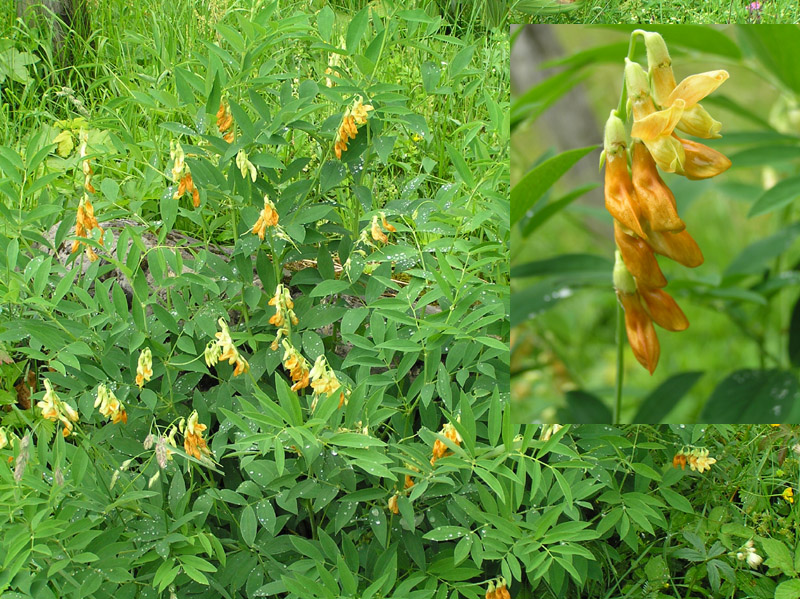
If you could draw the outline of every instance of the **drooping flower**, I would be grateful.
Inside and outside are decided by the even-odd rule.
[[[314,398],[311,405],[311,410],[315,410],[319,396],[324,393],[328,396],[340,389],[341,385],[334,372],[330,367],[324,355],[317,356],[317,358],[309,374],[314,395]],[[345,401],[343,391],[340,395],[340,400],[339,407],[341,407]]]
[[[432,466],[440,458],[449,455],[450,451],[445,443],[439,439],[435,439],[432,456],[430,462]],[[461,446],[462,438],[452,423],[448,422],[444,424],[440,434],[442,434],[456,445]]]
[[[357,125],[362,124],[366,124],[369,111],[373,110],[372,105],[364,105],[362,99],[359,95],[351,107],[347,109],[338,128],[334,146],[334,150],[337,158],[341,159],[342,153],[347,150],[348,143],[349,139],[354,139],[357,134]]]
[[[208,426],[198,423],[198,415],[195,409],[187,420],[181,419],[179,426],[181,432],[184,436],[184,448],[187,454],[191,455],[198,459],[204,456],[210,456],[211,452],[202,436],[203,431],[205,431]]]
[[[692,471],[697,470],[697,472],[701,474],[705,471],[710,469],[711,465],[716,464],[716,459],[709,456],[709,450],[706,448],[694,448],[687,456],[687,461]]]
[[[786,487],[782,494],[783,499],[790,503],[790,504],[794,502],[793,493],[793,488],[791,487]]]
[[[399,514],[398,499],[397,494],[393,494],[388,501],[388,505],[387,506],[389,510],[395,514]]]
[[[652,230],[658,232],[678,232],[685,229],[685,224],[679,217],[677,213],[677,207],[674,196],[671,191],[663,181],[658,173],[655,162],[644,144],[637,141],[633,143],[632,160],[632,184],[635,191],[637,202],[641,210],[642,218],[647,221]]]
[[[93,206],[87,193],[83,197],[79,203],[76,219],[76,229],[75,233],[76,237],[89,238],[92,230],[97,228],[99,232],[99,243],[103,246],[103,230],[100,226],[95,216]],[[76,252],[81,244],[86,245],[86,254],[90,261],[96,261],[98,256],[92,247],[82,241],[77,239],[73,241],[71,253]]]
[[[204,351],[204,356],[207,366],[210,367],[216,364],[220,361],[228,360],[230,365],[235,365],[233,374],[236,376],[249,371],[249,364],[245,358],[239,353],[231,338],[229,329],[227,324],[223,318],[219,318],[218,323],[220,327],[220,332],[215,333],[216,341],[209,342]]]
[[[191,173],[188,166],[185,162],[185,153],[180,143],[172,141],[171,144],[171,158],[173,159],[172,176],[174,182],[179,184],[173,196],[173,199],[179,200],[186,192],[192,194],[193,204],[196,209],[200,204],[199,192],[194,185]]]
[[[247,154],[243,148],[237,153],[236,160],[236,164],[240,171],[243,178],[247,178],[249,174],[252,182],[255,182],[257,178],[257,170],[254,164],[249,161]]]
[[[371,231],[372,238],[377,241],[381,241],[383,243],[388,243],[388,237],[381,229],[378,223],[378,216],[374,215],[372,220]]]
[[[217,120],[217,126],[220,133],[223,134],[223,138],[227,143],[232,143],[234,138],[233,131],[231,129],[233,122],[233,118],[230,112],[228,103],[226,101],[222,100],[219,108],[216,114]]]
[[[285,352],[283,358],[283,365],[290,373],[291,378],[294,383],[291,388],[292,392],[309,386],[309,366],[307,361],[298,350],[285,339],[282,342]]]
[[[153,375],[152,368],[152,355],[149,347],[142,350],[138,359],[137,369],[137,373],[135,381],[137,386],[141,389],[146,381],[150,381]]]
[[[293,309],[294,305],[288,288],[279,283],[277,287],[274,296],[269,300],[268,304],[275,307],[275,314],[269,318],[269,323],[279,328],[271,346],[272,351],[277,351],[280,340],[282,336],[288,336],[290,333],[290,325],[297,325],[299,321]]]
[[[44,381],[46,392],[42,400],[37,403],[37,407],[41,409],[43,417],[54,422],[59,420],[63,426],[62,434],[65,438],[73,432],[73,424],[79,420],[79,416],[76,410],[67,403],[60,399],[53,389],[49,380],[45,378]]]
[[[111,419],[114,424],[120,422],[127,423],[127,414],[123,404],[118,400],[113,391],[108,389],[103,383],[98,387],[97,398],[94,404],[95,409],[99,407],[100,413],[105,417]]]
[[[687,461],[686,455],[682,451],[674,455],[672,464],[675,469],[679,467],[684,471]]]
[[[272,201],[265,194],[264,199],[264,207],[260,213],[260,215],[253,228],[252,232],[257,235],[262,241],[265,237],[265,235],[267,226],[277,226],[279,217],[276,208]]]

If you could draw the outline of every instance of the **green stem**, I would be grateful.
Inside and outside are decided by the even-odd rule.
[[[625,339],[624,314],[621,304],[617,301],[617,329],[616,333],[617,355],[616,389],[613,419],[613,424],[619,424],[620,420],[624,371],[624,343]]]

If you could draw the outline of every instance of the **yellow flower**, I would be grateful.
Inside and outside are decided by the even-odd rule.
[[[236,376],[249,371],[249,364],[241,355],[233,343],[230,334],[228,324],[221,318],[217,321],[222,331],[215,333],[216,342],[212,342],[205,348],[204,355],[207,365],[210,367],[219,361],[228,360],[230,365],[235,365],[233,374]]]
[[[391,497],[390,498],[388,502],[388,509],[394,513],[395,514],[399,514],[398,502],[398,498],[396,494]]]
[[[233,132],[228,130],[230,129],[233,123],[233,118],[229,111],[229,107],[227,102],[221,101],[220,106],[216,114],[218,130],[223,135],[223,139],[228,143],[232,143],[233,139]]]
[[[8,435],[5,428],[1,426],[0,427],[0,449],[4,449],[9,444],[9,440]]]
[[[388,237],[381,229],[378,223],[378,216],[374,215],[372,220],[371,231],[372,238],[377,241],[381,241],[383,243],[388,243]]]
[[[372,105],[364,105],[361,97],[358,96],[352,107],[348,108],[337,131],[337,135],[335,140],[334,149],[337,158],[341,159],[342,152],[347,150],[348,140],[357,137],[357,124],[366,124],[369,111],[373,110]]]
[[[141,389],[146,381],[151,380],[153,374],[152,369],[152,356],[150,348],[145,348],[140,354],[137,366],[137,373],[135,381],[137,386]]]
[[[283,358],[283,365],[290,373],[291,378],[294,383],[290,389],[295,391],[309,386],[309,370],[308,363],[301,353],[289,343],[287,339],[282,341],[285,352]]]
[[[182,146],[178,141],[171,143],[171,150],[170,155],[173,160],[172,175],[173,181],[179,185],[173,195],[173,199],[179,199],[186,193],[191,193],[193,200],[193,204],[196,209],[200,204],[199,192],[194,185],[191,173],[188,167],[185,163],[185,155]]]
[[[198,415],[195,409],[186,420],[181,419],[179,426],[181,431],[184,435],[184,446],[186,453],[200,460],[202,455],[209,456],[211,452],[202,436],[203,431],[207,429],[206,425],[198,423]]]
[[[114,424],[120,422],[127,423],[127,414],[123,404],[117,398],[114,393],[105,386],[101,384],[98,388],[97,394],[97,398],[94,404],[95,409],[99,407],[100,413],[107,418],[111,419]]]
[[[252,230],[253,233],[258,235],[261,240],[264,239],[267,226],[276,226],[278,223],[278,214],[274,205],[269,199],[266,194],[264,197],[264,207]]]
[[[458,446],[462,443],[462,438],[452,423],[449,422],[444,424],[440,433]],[[432,457],[430,462],[433,466],[436,460],[449,454],[450,452],[446,444],[442,441],[436,438],[432,453]]]
[[[793,495],[793,490],[791,487],[787,487],[782,493],[782,497],[790,504],[794,502]]]
[[[243,178],[247,178],[248,173],[253,183],[255,182],[257,177],[257,168],[248,159],[247,153],[242,149],[237,153],[236,160],[236,164],[240,171]]]
[[[62,432],[64,437],[66,437],[73,432],[73,423],[79,421],[79,415],[71,406],[60,399],[52,388],[49,379],[44,379],[44,383],[46,388],[46,392],[42,400],[38,401],[37,405],[42,411],[43,417],[54,422],[58,420],[62,423],[64,427]]]
[[[309,374],[311,381],[311,385],[315,397],[312,402],[311,409],[313,411],[317,404],[318,396],[322,394],[331,395],[340,389],[341,385],[332,369],[330,368],[324,355],[319,355]],[[340,409],[345,402],[344,392],[341,392],[339,405]]]

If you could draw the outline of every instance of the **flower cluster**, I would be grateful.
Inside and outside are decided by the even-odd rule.
[[[257,178],[257,170],[255,166],[248,158],[248,156],[244,149],[242,149],[237,153],[236,160],[236,164],[239,169],[242,177],[246,179],[249,176],[254,183]]]
[[[99,225],[94,213],[94,209],[88,194],[96,192],[90,180],[93,173],[89,160],[85,158],[87,154],[88,134],[83,128],[79,133],[80,145],[79,152],[81,159],[82,170],[84,174],[84,193],[78,207],[76,221],[76,237],[88,238],[92,230],[97,228],[99,232],[99,243],[103,245],[103,229]],[[71,253],[76,252],[81,244],[86,245],[86,254],[90,261],[95,262],[98,258],[93,248],[87,244],[76,239],[73,243]]]
[[[713,91],[728,78],[728,73],[721,70],[692,75],[676,85],[666,44],[659,34],[639,31],[646,41],[649,74],[639,64],[626,59],[625,74],[626,87],[634,120],[631,130],[631,170],[628,169],[628,148],[625,126],[614,110],[606,121],[604,141],[606,207],[614,218],[615,241],[618,249],[613,281],[624,311],[628,338],[637,360],[653,374],[659,358],[660,348],[653,323],[671,331],[685,330],[690,323],[672,297],[663,290],[667,283],[655,257],[658,253],[692,269],[703,263],[702,253],[677,213],[675,197],[660,176],[657,168],[693,179],[704,179],[723,173],[732,164],[724,155],[704,145],[678,137],[675,133],[676,128],[697,137],[710,138],[719,137],[720,123],[712,118],[698,102]]]
[[[275,307],[275,314],[269,319],[269,323],[279,328],[271,346],[272,351],[277,351],[282,336],[289,336],[290,332],[290,325],[297,325],[299,321],[293,310],[294,306],[289,290],[284,285],[279,283],[276,288],[275,295],[269,300],[268,304]]]
[[[233,343],[230,334],[228,324],[221,318],[217,321],[222,331],[215,333],[216,340],[209,343],[204,351],[204,355],[207,366],[210,367],[218,363],[219,361],[228,360],[229,364],[235,366],[233,374],[236,376],[249,371],[249,364],[241,355]]]
[[[460,446],[462,438],[451,422],[444,423],[441,433],[443,435],[455,444],[455,445]],[[434,444],[432,453],[432,457],[430,461],[431,465],[435,465],[436,460],[451,453],[444,442],[439,439],[437,439]]]
[[[94,404],[95,409],[99,407],[100,413],[105,417],[112,420],[115,424],[119,422],[127,423],[127,414],[123,404],[118,400],[113,391],[109,390],[105,385],[101,384],[98,388],[96,400]]]
[[[502,577],[498,577],[496,585],[494,580],[490,581],[487,591],[485,595],[485,599],[512,599],[507,588],[507,581]]]
[[[202,436],[203,431],[205,431],[208,426],[198,423],[198,415],[195,409],[186,420],[180,419],[179,428],[184,437],[184,448],[187,454],[191,455],[198,459],[201,459],[201,455],[210,456],[211,452]]]
[[[388,243],[388,237],[381,229],[378,223],[378,216],[374,214],[371,226],[371,232],[372,238],[376,241],[380,241],[385,244]],[[386,220],[385,214],[381,211],[380,215],[383,227],[387,232],[395,232],[396,228]]]
[[[229,143],[233,143],[234,135],[231,129],[233,123],[233,119],[229,109],[228,103],[224,101],[220,101],[220,106],[216,114],[217,120],[217,127],[224,140]]]
[[[341,159],[342,153],[347,150],[347,146],[349,139],[354,139],[357,134],[357,125],[361,125],[366,124],[369,111],[373,110],[372,105],[364,105],[360,96],[358,96],[352,107],[348,108],[344,115],[341,123],[338,129],[334,147],[335,154],[338,159]]]
[[[60,399],[51,386],[49,379],[44,379],[44,383],[46,388],[46,392],[42,400],[37,403],[37,407],[42,410],[42,416],[47,419],[53,421],[61,421],[64,427],[62,433],[65,438],[73,432],[73,424],[79,420],[79,415],[70,405]]]
[[[347,403],[346,393],[344,389],[340,390],[341,385],[334,372],[330,367],[324,355],[319,355],[315,361],[314,365],[310,371],[311,385],[314,396],[311,406],[312,412],[316,407],[319,396],[324,393],[329,396],[339,390],[340,392],[338,408],[340,408]]]
[[[742,549],[744,550],[737,552],[736,556],[739,561],[747,561],[747,564],[752,568],[757,568],[763,561],[763,557],[758,554],[754,546],[754,542],[751,538]]]
[[[309,386],[309,378],[310,374],[308,362],[296,348],[287,341],[285,338],[282,343],[284,348],[283,365],[290,373],[291,378],[294,383],[291,388],[292,392]]]
[[[137,386],[141,389],[146,381],[150,381],[153,375],[152,368],[152,356],[150,348],[145,348],[139,355],[137,367],[137,373],[135,381]]]
[[[173,181],[179,185],[173,196],[173,199],[179,200],[186,192],[192,194],[193,204],[196,209],[200,204],[199,192],[194,185],[191,173],[188,166],[185,162],[185,153],[180,143],[172,141],[171,144],[170,156],[173,161],[172,174]]]
[[[716,464],[716,459],[709,456],[709,450],[705,448],[693,448],[690,450],[686,448],[682,448],[673,458],[673,467],[677,468],[680,467],[683,471],[688,463],[692,471],[696,471],[701,474],[705,471],[710,469],[711,465]]]
[[[257,235],[262,241],[265,237],[266,229],[269,226],[277,226],[279,217],[277,211],[273,202],[265,194],[264,199],[264,207],[260,213],[260,215],[253,228],[252,233]]]

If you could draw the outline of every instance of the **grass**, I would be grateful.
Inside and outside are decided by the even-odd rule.
[[[800,23],[800,8],[791,0],[763,0],[760,13],[751,13],[747,8],[750,3],[743,0],[705,0],[691,5],[681,1],[637,0],[579,0],[568,10],[560,10],[558,6],[551,6],[546,9],[534,9],[524,12],[512,9],[509,20],[513,23],[550,23],[554,24],[577,23],[591,24],[608,23],[650,23],[671,24],[688,23],[703,24],[736,23],[746,24],[759,22],[763,24],[780,23]]]

